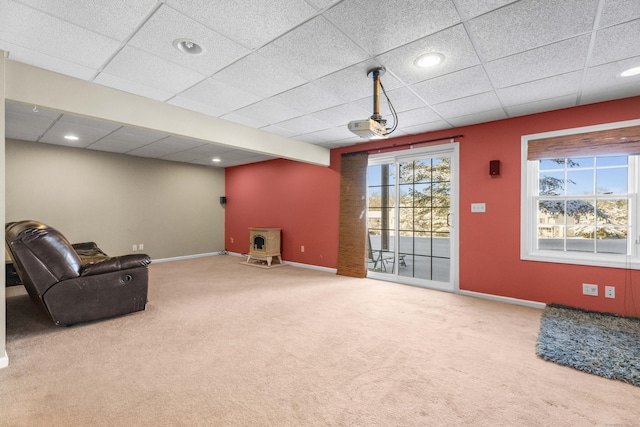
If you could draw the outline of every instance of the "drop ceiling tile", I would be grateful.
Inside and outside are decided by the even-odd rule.
[[[93,80],[93,82],[116,89],[159,101],[165,101],[173,96],[173,93],[167,92],[156,88],[150,87],[144,84],[132,81],[125,78],[102,72]]]
[[[367,59],[367,54],[324,18],[320,16],[309,21],[267,45],[261,50],[261,54],[265,55],[283,65],[298,75],[308,80],[313,80]]]
[[[160,157],[160,159],[165,160],[181,162],[192,162],[190,161],[201,159],[202,157],[189,151],[180,152]]]
[[[402,130],[406,127],[416,126],[414,125],[424,124],[441,120],[442,118],[431,109],[427,107],[417,109],[403,112],[398,114],[398,129]],[[393,119],[388,116],[384,116],[388,120],[387,127],[393,126]]]
[[[44,108],[30,104],[26,104],[18,102],[14,102],[7,100],[5,103],[5,112],[10,112],[27,115],[42,119],[58,120],[62,114],[56,111]],[[36,111],[34,111],[34,107]]]
[[[188,17],[163,4],[153,15],[136,33],[129,43],[130,45],[205,75],[210,75],[249,53],[248,49]],[[188,54],[177,49],[174,45],[175,39],[188,39],[193,41],[203,48],[203,52],[197,55]]]
[[[252,53],[215,74],[213,77],[217,80],[264,98],[274,95],[303,84],[307,81],[280,64],[262,56],[258,53]]]
[[[551,77],[534,81],[497,90],[498,96],[502,101],[503,105],[508,106],[523,104],[568,95],[573,95],[577,97],[582,81],[582,71],[575,72]]]
[[[266,132],[267,132],[279,135],[286,137],[291,137],[298,134],[298,132],[275,125],[271,125],[260,128],[260,129]]]
[[[451,0],[396,0],[391,4],[385,0],[352,0],[342,2],[329,10],[323,15],[343,31],[370,54],[376,55],[447,28],[461,22],[455,6]]]
[[[430,104],[435,104],[481,93],[486,92],[492,89],[491,83],[487,75],[482,66],[476,66],[431,79],[415,84],[411,87],[415,92]]]
[[[590,41],[590,35],[584,35],[518,54],[507,57],[487,63],[485,67],[489,76],[496,88],[502,88],[566,73],[583,69]]]
[[[66,122],[58,121],[40,138],[40,142],[73,147],[80,147],[84,148],[102,138],[112,132],[112,130],[92,126],[88,126]],[[63,138],[66,135],[73,135],[78,137],[79,139],[75,141],[69,141]]]
[[[235,112],[220,116],[221,119],[247,126],[255,128],[261,128],[270,125],[270,123],[263,120],[257,120],[256,118],[249,115],[242,114]]]
[[[407,127],[401,130],[406,134],[413,135],[422,133],[442,130],[449,129],[453,127],[451,124],[443,120],[439,120],[434,122]]]
[[[296,135],[304,134],[327,129],[332,126],[322,121],[312,117],[308,116],[302,116],[296,118],[277,123],[277,126],[294,131]]]
[[[35,113],[29,114],[25,114],[7,109],[5,113],[6,126],[5,127],[5,138],[28,141],[37,141],[55,121],[54,119],[39,116]]]
[[[203,142],[190,140],[177,137],[171,136],[128,152],[127,154],[137,156],[144,157],[159,158],[191,149],[204,144]]]
[[[262,127],[272,124],[274,124],[300,116],[300,113],[296,111],[275,102],[269,99],[268,99],[240,109],[234,112],[234,115],[238,115],[246,117],[252,120],[263,123]],[[223,118],[227,118],[226,114]]]
[[[209,105],[204,104],[181,96],[177,96],[167,101],[167,103],[175,106],[193,111],[215,117],[218,117],[230,111],[228,110],[224,110],[220,108]]]
[[[405,87],[393,90],[387,90],[387,94],[393,106],[398,113],[424,107],[426,103],[417,95],[411,90]],[[384,115],[390,112],[388,102],[383,93],[380,94],[380,112]],[[370,97],[371,103],[370,105],[373,105],[373,96]]]
[[[225,113],[250,105],[261,100],[261,98],[255,95],[222,82],[209,78],[193,86],[180,94],[180,96],[215,108]]]
[[[640,96],[640,85],[637,83],[630,83],[628,84],[622,84],[617,86],[609,87],[605,90],[593,88],[589,88],[583,91],[580,101],[580,105],[583,105],[600,102],[631,97],[636,96]],[[640,104],[637,108],[640,109]]]
[[[625,77],[619,75],[624,71],[633,67],[640,66],[640,56],[639,56],[588,68],[585,79],[585,88],[592,88],[598,90],[605,90],[609,87],[621,85],[632,84],[640,85],[640,75]]]
[[[505,108],[510,117],[514,117],[533,114],[560,109],[572,107],[576,105],[576,95],[569,95],[556,98],[543,100],[520,105],[509,106]]]
[[[640,18],[640,3],[636,0],[605,0],[604,5],[599,24],[600,28],[625,22],[634,19]]]
[[[597,31],[590,65],[599,65],[640,55],[640,19],[636,20]]]
[[[257,48],[303,22],[317,11],[303,0],[280,0],[276,2],[269,0],[232,0],[216,1],[213,8],[210,0],[167,0],[166,3],[185,14],[201,22],[214,30],[251,49]]]
[[[487,111],[483,111],[476,113],[468,115],[457,117],[453,117],[446,120],[456,127],[460,127],[465,126],[493,121],[506,119],[507,117],[505,111],[501,108],[493,110]]]
[[[378,61],[370,59],[333,73],[314,81],[317,86],[332,94],[344,103],[358,100],[373,94],[373,82],[372,78],[368,77],[368,73],[371,69],[383,67]],[[401,86],[401,83],[390,73],[385,73],[381,78],[381,82],[387,90],[392,90]]]
[[[126,46],[116,55],[104,69],[105,73],[149,87],[173,93],[179,93],[203,79],[204,75],[178,65],[169,61],[132,47]]]
[[[457,0],[456,2],[459,11],[464,20],[468,20],[514,2],[515,0]]]
[[[0,40],[9,43],[36,51],[41,54],[59,58],[61,60],[81,65],[90,68],[99,68],[120,46],[119,42],[26,6],[10,0],[0,0]]]
[[[84,127],[104,130],[112,132],[122,127],[122,125],[117,123],[109,122],[103,120],[90,118],[88,117],[77,116],[69,114],[64,114],[58,121],[58,123],[61,123],[73,125],[79,125]]]
[[[340,100],[328,92],[312,83],[309,83],[272,97],[271,96],[270,100],[303,114],[307,114],[331,107],[340,104]]]
[[[354,139],[354,134],[350,132],[346,126],[339,126],[315,132],[312,132],[296,137],[297,140],[308,143],[317,144],[328,142],[334,142],[347,139]],[[358,138],[358,142],[363,142],[366,140]]]
[[[351,120],[362,120],[370,117],[372,113],[371,108],[368,110],[363,108],[357,103],[348,103],[316,112],[311,114],[310,116],[329,124],[333,126],[346,126]]]
[[[480,63],[472,44],[462,24],[426,37],[377,57],[378,61],[390,72],[406,84],[412,84],[476,65]],[[414,62],[417,57],[426,53],[438,53],[443,54],[445,58],[443,62],[437,66],[426,69],[415,67]]]
[[[0,39],[0,49],[9,53],[8,59],[30,65],[73,77],[85,80],[89,80],[96,74],[97,70],[44,54],[38,52],[34,50],[1,41]]]
[[[149,135],[145,135],[130,133],[125,130],[119,130],[104,137],[87,147],[90,149],[118,153],[126,153],[157,141],[160,134],[149,133]]]
[[[468,97],[442,103],[433,106],[434,111],[446,119],[480,113],[484,111],[489,111],[501,108],[500,102],[494,91]]]
[[[49,0],[18,0],[22,3],[95,32],[100,33],[109,37],[122,41],[129,37],[137,27],[140,22],[145,20],[157,4],[157,0],[137,0],[133,2],[128,0],[90,1],[68,0],[57,0],[53,2]]]
[[[591,31],[599,0],[565,0],[559,1],[537,0],[521,0],[476,18],[468,22],[470,33],[479,49],[482,58],[487,62],[520,52],[576,36]]]

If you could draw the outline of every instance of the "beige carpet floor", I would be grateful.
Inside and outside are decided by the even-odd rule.
[[[218,256],[151,265],[148,310],[111,320],[58,328],[31,302],[22,287],[7,288],[7,348],[11,366],[0,371],[0,426],[527,426],[640,426],[640,387],[592,375],[541,360],[534,355],[541,311],[534,309],[368,279],[356,279],[288,266],[268,270],[241,265],[242,257]]]

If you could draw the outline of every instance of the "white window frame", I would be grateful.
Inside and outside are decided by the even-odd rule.
[[[538,188],[538,161],[527,161],[528,143],[532,140],[607,130],[640,125],[640,119],[627,121],[527,135],[521,136],[521,256],[521,260],[596,266],[622,268],[640,269],[639,247],[640,243],[640,224],[638,203],[640,188],[640,176],[638,172],[637,161],[637,156],[630,156],[629,169],[629,184],[628,191],[630,195],[629,219],[630,231],[628,238],[628,255],[616,254],[589,253],[566,251],[543,250],[537,249],[537,207],[536,199]]]

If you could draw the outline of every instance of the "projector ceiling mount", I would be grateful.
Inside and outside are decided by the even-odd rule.
[[[385,69],[381,67],[376,67],[367,71],[367,76],[373,80],[373,114],[369,119],[351,121],[347,126],[350,131],[363,138],[384,138],[394,131],[397,127],[398,122],[396,112],[381,82],[380,77],[385,74]],[[386,120],[381,117],[380,110],[380,91],[381,89],[386,98],[394,120],[394,125],[389,131],[386,126]]]

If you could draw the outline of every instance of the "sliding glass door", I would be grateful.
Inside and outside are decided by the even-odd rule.
[[[453,291],[457,281],[457,234],[455,225],[457,201],[457,143],[438,147],[374,156],[370,156],[368,171],[368,203],[367,214],[369,247],[367,254],[368,273],[370,277]]]

